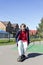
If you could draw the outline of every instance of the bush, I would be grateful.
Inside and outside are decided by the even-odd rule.
[[[10,42],[9,39],[0,39],[0,45],[4,45],[15,44],[16,43],[15,39],[10,39]]]
[[[40,38],[31,38],[30,41],[33,42],[38,41],[42,41],[42,39]]]

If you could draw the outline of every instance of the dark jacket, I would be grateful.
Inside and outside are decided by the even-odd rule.
[[[21,30],[19,30],[16,35],[15,38],[16,38],[16,42],[17,42],[21,39],[19,39],[19,35],[21,32]],[[27,33],[27,41],[29,45],[29,30],[27,29],[25,29]]]

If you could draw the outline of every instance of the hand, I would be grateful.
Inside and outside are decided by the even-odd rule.
[[[18,48],[18,44],[17,42],[17,46]]]

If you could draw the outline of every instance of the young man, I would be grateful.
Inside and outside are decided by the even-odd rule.
[[[27,29],[25,24],[21,24],[20,29],[17,33],[16,36],[17,46],[18,46],[19,58],[16,60],[21,61],[23,61],[25,58],[25,52],[29,43],[29,32],[28,27]]]

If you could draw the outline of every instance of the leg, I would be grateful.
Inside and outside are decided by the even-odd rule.
[[[24,54],[26,52],[27,48],[27,42],[23,42],[24,48]]]
[[[18,48],[19,56],[22,56],[24,53],[23,43],[20,39],[20,41],[18,41]]]
[[[18,48],[19,56],[17,60],[18,62],[22,62],[24,60],[22,55],[24,55],[24,52],[23,43],[20,39],[20,41],[18,41]]]
[[[27,49],[27,42],[23,42],[24,54],[22,56],[24,61],[26,58],[25,53]]]

